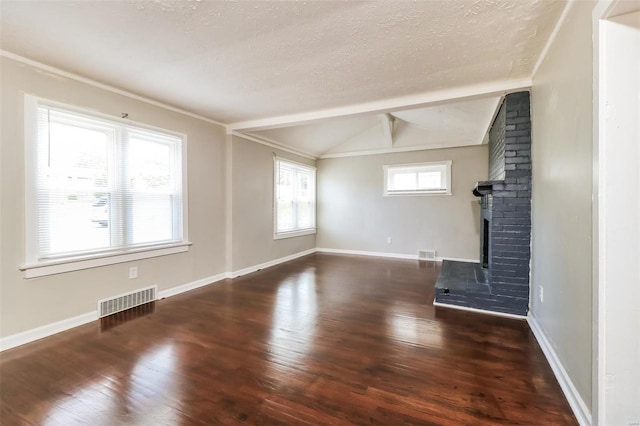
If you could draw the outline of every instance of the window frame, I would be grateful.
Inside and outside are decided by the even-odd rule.
[[[416,163],[408,163],[383,165],[383,194],[385,197],[404,196],[424,196],[447,195],[452,195],[451,178],[452,160],[446,160],[444,161],[440,161]],[[423,167],[427,169],[440,169],[444,166],[445,173],[444,179],[445,183],[445,189],[439,189],[395,190],[389,190],[389,171],[394,169],[407,168],[418,168]]]
[[[25,206],[25,262],[18,268],[25,273],[25,278],[32,278],[127,262],[188,251],[191,244],[188,235],[188,193],[187,170],[187,135],[177,132],[138,122],[51,100],[25,93],[24,98]],[[80,252],[68,255],[57,255],[44,259],[39,259],[37,200],[38,128],[38,106],[47,106],[99,120],[118,126],[124,126],[135,129],[152,131],[181,139],[180,147],[177,151],[181,158],[179,162],[182,191],[182,240],[126,246],[85,253]]]
[[[276,240],[308,235],[316,234],[317,230],[317,168],[309,165],[297,162],[281,157],[274,155],[273,180],[273,239]],[[279,164],[280,162],[288,164],[298,169],[307,170],[313,172],[313,216],[312,220],[313,224],[311,227],[303,228],[298,228],[288,231],[278,232],[277,215],[278,215],[277,206],[278,202],[277,197],[277,189],[279,173]]]

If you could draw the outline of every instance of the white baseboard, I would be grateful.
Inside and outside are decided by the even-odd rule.
[[[182,293],[217,282],[230,277],[229,273],[226,272],[198,280],[182,285],[175,287],[170,288],[159,292],[156,299],[161,299],[166,298]]]
[[[368,251],[350,250],[339,249],[321,248],[316,248],[317,252],[322,253],[344,254],[349,255],[356,255],[378,257],[392,258],[401,259],[418,260],[418,255],[412,255],[395,253],[375,252]]]
[[[42,326],[12,335],[0,339],[0,352],[20,346],[88,323],[99,320],[98,310]],[[158,292],[157,299],[160,299],[172,296],[200,287],[216,282],[229,277],[229,273],[224,273],[198,280],[190,283]]]
[[[263,269],[283,263],[292,260],[311,254],[315,253],[318,249],[313,248],[284,257],[248,267],[229,273],[229,277],[233,278]]]
[[[319,249],[315,248],[231,272],[227,272],[208,277],[189,283],[164,290],[158,293],[158,299],[166,298],[229,278],[233,278],[293,260],[317,252],[359,255],[403,259],[418,260],[417,255],[408,255],[404,254],[332,249]],[[0,339],[0,352],[53,335],[90,322],[98,320],[98,311],[93,311],[71,318],[66,319],[12,335]]]
[[[535,318],[530,312],[527,317],[527,321],[546,358],[549,363],[560,386],[570,406],[580,425],[585,426],[590,426],[592,422],[591,414],[584,401],[578,392],[563,365],[541,327]]]
[[[520,315],[498,312],[485,310],[481,309],[462,306],[441,303],[434,300],[433,304],[434,306],[448,308],[473,312],[495,316],[503,317],[512,319],[525,320],[528,318],[524,315]]]
[[[87,323],[98,320],[98,311],[94,311],[22,332],[2,338],[0,338],[0,352],[6,350],[10,349],[56,334]],[[292,260],[316,252],[315,248],[288,256],[246,268],[233,272],[226,272],[194,281],[186,284],[170,288],[159,292],[156,299],[163,299],[220,281],[224,279],[235,277],[242,275]]]
[[[478,259],[455,258],[453,257],[437,257],[437,261],[441,261],[446,260],[462,262],[470,263],[474,263],[478,264],[480,263]]]
[[[427,260],[425,259],[419,259],[417,254],[415,255],[398,253],[378,252],[355,250],[325,248],[324,248],[316,248],[317,252],[322,253],[344,254],[349,255],[355,255],[390,258],[413,260]],[[440,262],[444,260],[458,261],[462,262],[479,263],[478,259],[471,259],[447,257],[436,257],[435,261]]]
[[[12,335],[0,339],[0,351],[11,349],[64,331],[98,320],[98,311],[93,311],[81,315],[56,322]]]

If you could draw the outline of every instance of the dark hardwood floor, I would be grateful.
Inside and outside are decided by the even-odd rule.
[[[172,297],[128,313],[81,327],[2,353],[0,364],[0,424],[5,425],[122,425],[259,424],[508,425],[521,424],[552,425],[577,424],[568,405],[532,333],[524,321],[434,307],[432,303],[439,266],[435,263],[324,254],[315,254],[276,267]]]

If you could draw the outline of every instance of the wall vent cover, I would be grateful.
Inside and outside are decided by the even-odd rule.
[[[426,260],[435,261],[436,259],[436,251],[434,250],[419,250],[418,253],[418,259],[421,260]]]
[[[99,318],[104,317],[119,312],[156,300],[157,286],[152,286],[116,296],[108,299],[103,299],[98,301],[98,308]]]

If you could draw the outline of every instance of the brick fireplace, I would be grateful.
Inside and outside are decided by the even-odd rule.
[[[436,302],[526,316],[529,299],[529,273],[531,230],[531,143],[530,92],[519,92],[506,95],[489,132],[489,181],[478,182],[473,190],[474,195],[478,196],[481,207],[480,222],[480,249],[479,264],[473,267],[481,270],[483,278],[477,278],[477,287],[473,283],[462,286],[448,285],[449,280],[436,288]],[[463,266],[443,264],[443,270],[459,268]],[[477,270],[472,276],[481,277]]]

